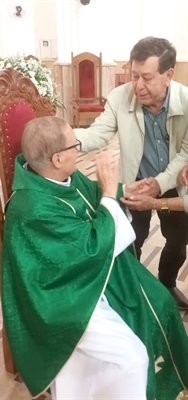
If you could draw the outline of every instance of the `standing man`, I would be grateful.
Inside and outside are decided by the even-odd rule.
[[[136,180],[147,178],[149,183],[142,192],[147,196],[167,198],[181,196],[181,188],[177,190],[177,177],[180,170],[188,161],[188,88],[172,80],[176,58],[176,50],[167,39],[147,37],[138,42],[133,48],[130,54],[130,58],[132,73],[132,82],[115,89],[110,93],[104,111],[88,129],[76,129],[75,133],[82,142],[84,151],[92,150],[103,147],[118,130],[119,137],[122,169],[122,178],[124,183],[128,184]],[[158,214],[161,225],[161,231],[167,242],[162,251],[159,266],[159,279],[170,291],[176,300],[178,305],[182,309],[188,309],[188,301],[182,293],[176,288],[176,280],[178,272],[186,258],[186,245],[188,241],[188,218],[184,212],[178,212],[168,213],[168,204],[165,199]],[[136,233],[136,248],[138,257],[140,258],[142,245],[148,236],[151,216],[151,211],[140,211],[132,210],[133,220],[133,226]]]

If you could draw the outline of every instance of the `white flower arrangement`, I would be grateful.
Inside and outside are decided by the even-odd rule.
[[[41,96],[47,97],[58,107],[64,107],[63,103],[59,100],[58,95],[55,94],[56,84],[51,75],[51,70],[41,65],[40,62],[32,58],[26,57],[24,54],[22,55],[18,53],[16,55],[7,57],[3,59],[0,59],[0,70],[11,67],[17,70],[27,77],[30,78],[37,88]]]

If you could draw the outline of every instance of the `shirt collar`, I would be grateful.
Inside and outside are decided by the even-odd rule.
[[[67,179],[67,181],[63,181],[63,182],[58,181],[47,178],[44,179],[46,179],[57,184],[64,186],[68,186],[68,188],[71,184],[71,178],[70,175]]]
[[[159,111],[159,113],[162,109],[163,110],[167,113],[169,108],[170,90],[170,87],[168,87],[166,97],[164,102],[162,106]],[[143,111],[147,113],[151,112],[149,108],[143,105],[142,104]]]
[[[46,179],[52,182],[63,186],[68,186],[68,188],[71,184],[71,179],[70,175],[67,179],[67,181],[62,182],[51,179],[45,177],[45,179]],[[24,169],[27,170],[28,170],[28,162],[26,162],[23,166]]]
[[[170,85],[168,88],[166,97],[164,102],[162,108],[164,108],[165,112],[168,112],[169,106],[170,92]]]

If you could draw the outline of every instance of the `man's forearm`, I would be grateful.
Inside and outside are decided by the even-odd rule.
[[[188,210],[186,211],[186,209],[184,207],[184,198],[182,197],[177,197],[175,198],[170,198],[166,199],[167,201],[169,211],[185,211],[188,212]],[[153,208],[155,210],[161,210],[161,199],[154,199]],[[187,197],[186,195],[185,197]]]
[[[187,163],[188,156],[187,154],[187,159],[185,158],[179,159],[177,163],[176,156],[174,160],[171,161],[166,170],[162,173],[158,174],[155,178],[160,186],[161,192],[160,194],[162,195],[169,190],[172,189],[176,188],[178,185],[177,179],[178,177],[179,172]]]
[[[107,145],[109,141],[117,131],[117,122],[115,112],[112,105],[110,100],[111,96],[109,94],[109,98],[106,103],[105,107],[105,111],[97,118],[95,120],[89,128],[81,129],[74,129],[76,136],[82,143],[82,147],[83,151],[91,151],[96,149],[100,149]]]
[[[114,219],[116,229],[115,242],[115,248],[114,255],[115,257],[128,247],[131,243],[133,243],[135,239],[136,238],[135,233],[128,219],[124,213],[121,209],[117,202],[116,202],[112,199],[108,197],[107,198],[103,197],[101,200],[101,204],[108,209]]]

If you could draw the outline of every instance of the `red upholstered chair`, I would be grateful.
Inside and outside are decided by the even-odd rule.
[[[98,116],[104,111],[104,107],[106,100],[102,95],[102,53],[100,53],[100,57],[95,56],[95,55],[88,52],[84,52],[74,57],[72,52],[71,55],[72,85],[72,103],[73,123],[73,127],[80,127],[80,122],[90,118],[94,118],[94,119]]]
[[[14,159],[21,151],[20,143],[23,130],[26,123],[33,118],[52,115],[56,115],[56,107],[51,103],[49,99],[41,96],[31,80],[12,68],[8,68],[0,71],[0,159],[0,176],[2,184],[2,188],[5,204],[11,193],[11,188],[14,170]]]
[[[122,74],[118,73],[119,74],[115,74],[115,87],[121,86],[121,85],[125,84],[125,75],[123,72]]]
[[[11,188],[14,171],[14,162],[15,158],[21,151],[21,138],[24,127],[27,122],[34,118],[56,114],[56,107],[52,104],[48,98],[41,97],[37,89],[31,80],[12,68],[8,68],[0,71],[0,176],[4,201],[6,203],[11,194]],[[5,365],[7,371],[11,373],[15,373],[15,368],[7,340],[5,331],[3,328],[3,346]]]

